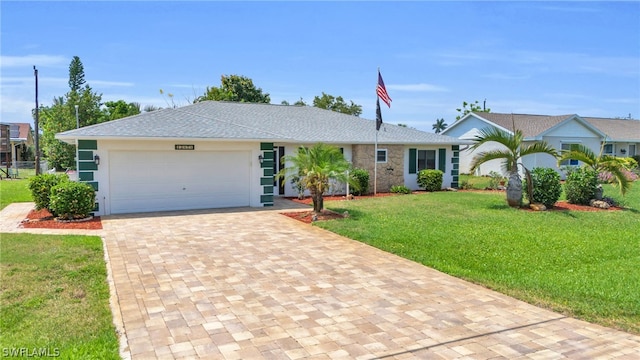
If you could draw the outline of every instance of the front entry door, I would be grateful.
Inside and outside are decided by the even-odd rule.
[[[274,175],[284,169],[285,165],[281,158],[285,155],[285,146],[274,146]],[[274,180],[274,186],[277,187],[279,195],[285,195],[285,189],[286,179],[277,177]]]

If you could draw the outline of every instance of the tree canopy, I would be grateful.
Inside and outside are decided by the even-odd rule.
[[[357,104],[350,100],[350,104],[347,104],[341,96],[335,97],[332,95],[322,92],[322,96],[315,96],[313,102],[313,106],[320,108],[334,111],[342,113],[351,115],[358,116],[362,113],[362,106]]]
[[[80,91],[81,86],[85,84],[83,64],[78,56],[74,56],[70,64],[69,69],[69,79],[68,83],[71,91]]]
[[[195,99],[193,103],[210,100],[221,101],[247,102],[252,103],[270,103],[270,97],[268,93],[263,93],[262,89],[256,87],[251,79],[247,77],[239,75],[221,75],[221,87],[208,87],[203,95]]]
[[[466,101],[463,101],[463,105],[462,108],[458,108],[456,109],[460,114],[456,116],[456,121],[459,120],[467,114],[471,112],[489,112],[492,110],[489,108],[485,108],[484,104],[483,103],[482,108],[477,100],[475,102],[471,103],[472,102],[467,103]]]
[[[119,100],[117,101],[110,101],[105,103],[106,110],[107,116],[109,120],[113,120],[130,116],[136,115],[141,113],[141,108],[140,104],[135,102],[127,103],[123,100]]]
[[[432,126],[432,128],[437,135],[448,127],[448,124],[445,123],[443,118],[439,118],[441,119],[437,119],[435,123]]]
[[[123,100],[102,104],[102,95],[94,91],[84,80],[85,76],[83,64],[78,56],[74,56],[69,67],[69,91],[63,96],[55,97],[51,106],[39,106],[39,125],[42,130],[41,141],[41,147],[45,157],[51,166],[59,170],[68,168],[75,169],[75,147],[71,145],[55,139],[55,133],[74,129],[79,125],[81,127],[100,123],[118,118],[135,114],[135,109],[139,113],[139,105],[132,103],[127,103]]]

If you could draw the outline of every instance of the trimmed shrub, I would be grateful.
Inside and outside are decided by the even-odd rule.
[[[352,191],[353,194],[358,196],[368,194],[369,182],[370,177],[368,171],[360,168],[356,168],[351,172],[351,176],[359,186],[359,188]]]
[[[562,187],[560,181],[560,175],[553,169],[536,167],[531,172],[531,177],[533,188],[533,199],[529,199],[529,203],[536,202],[544,204],[547,208],[551,208],[557,202],[561,195],[562,191]],[[527,189],[528,185],[525,178],[523,189]],[[527,195],[525,190],[525,196]]]
[[[50,199],[51,189],[55,186],[63,182],[68,182],[69,178],[67,174],[52,174],[46,173],[32,177],[29,181],[29,188],[37,210],[46,209],[50,211],[54,215],[50,208]]]
[[[403,185],[395,185],[390,188],[390,192],[392,193],[405,194],[411,194],[412,191],[407,187]]]
[[[565,190],[567,201],[572,204],[589,205],[590,200],[594,198],[598,184],[598,178],[597,174],[593,169],[586,167],[582,167],[573,171],[569,174],[567,176],[565,184]]]
[[[59,218],[70,220],[77,219],[86,218],[95,207],[95,192],[93,187],[85,183],[75,182],[68,181],[58,184],[51,189],[50,202],[50,207]]]
[[[506,178],[501,174],[497,172],[493,171],[492,170],[489,174],[490,180],[488,187],[493,190],[497,190],[499,186],[503,185],[506,181]]]
[[[417,181],[420,187],[424,188],[427,191],[438,191],[442,189],[443,176],[443,172],[439,170],[426,169],[420,171],[417,176]]]

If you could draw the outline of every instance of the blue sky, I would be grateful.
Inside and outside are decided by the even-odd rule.
[[[383,107],[383,122],[402,123],[427,132],[438,117],[451,125],[462,102],[479,100],[494,112],[560,115],[576,113],[583,116],[640,118],[640,2],[276,2],[176,2],[154,1],[124,2],[61,2],[1,1],[1,15],[1,122],[30,122],[35,100],[33,65],[39,69],[39,103],[48,105],[68,91],[68,66],[75,54],[83,61],[87,83],[107,101],[116,100],[166,107],[169,99],[159,92],[172,93],[175,104],[184,106],[203,93],[207,86],[219,86],[221,74],[245,75],[271,96],[271,103],[303,99],[308,103],[323,92],[345,98],[363,106],[362,118],[375,119],[375,89],[379,67],[393,102],[390,109]]]

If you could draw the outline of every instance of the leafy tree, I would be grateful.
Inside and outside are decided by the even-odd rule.
[[[305,106],[309,105],[305,103],[302,97],[301,98],[292,104],[290,104],[287,100],[283,100],[281,103],[281,105],[285,105],[290,106],[290,105],[297,106]]]
[[[312,198],[314,213],[320,213],[323,209],[323,194],[330,188],[330,180],[342,182],[349,182],[356,190],[358,186],[353,177],[347,177],[347,171],[351,166],[337,147],[321,143],[317,143],[312,147],[300,147],[296,155],[288,155],[284,157],[285,162],[292,165],[286,167],[276,175],[280,178],[284,178],[290,180],[296,177],[301,178],[305,188],[310,192]]]
[[[597,173],[604,172],[609,172],[613,176],[613,180],[620,189],[620,194],[625,195],[626,191],[630,188],[631,184],[625,173],[625,161],[618,157],[602,154],[603,148],[601,150],[599,155],[596,155],[591,149],[584,145],[580,144],[574,144],[570,150],[563,151],[559,159],[559,163],[560,163],[566,160],[577,160],[583,162],[585,166],[589,167]]]
[[[315,96],[313,102],[313,106],[320,108],[334,111],[346,114],[358,116],[362,113],[362,106],[357,104],[352,101],[348,105],[345,101],[341,96],[335,97],[325,93],[323,91],[321,96]]]
[[[69,168],[75,169],[75,147],[55,139],[55,133],[77,128],[75,105],[78,105],[78,120],[80,127],[99,123],[109,120],[102,108],[102,95],[95,93],[89,85],[85,83],[83,65],[76,55],[70,63],[69,80],[70,91],[64,96],[54,98],[51,106],[40,108],[39,124],[42,130],[41,142],[43,151],[51,166],[59,170]]]
[[[398,127],[402,127],[407,128],[408,126],[407,124],[399,123],[397,125]]]
[[[117,101],[111,101],[104,104],[106,108],[107,116],[109,120],[113,120],[130,116],[140,114],[140,104],[135,102],[127,103],[123,100],[119,100]]]
[[[489,142],[496,142],[503,145],[504,149],[497,149],[478,153],[473,159],[471,165],[471,171],[475,171],[481,164],[496,159],[502,159],[504,168],[509,174],[509,178],[507,186],[507,201],[510,207],[519,207],[522,205],[522,181],[518,172],[518,165],[522,166],[527,174],[530,172],[522,165],[521,160],[524,156],[539,153],[544,153],[557,157],[556,150],[544,141],[536,142],[529,145],[524,145],[523,142],[524,137],[521,130],[517,130],[512,134],[502,130],[491,127],[482,129],[476,137],[475,142],[471,149],[473,151],[477,149],[482,145]],[[530,180],[528,183],[533,184]]]
[[[443,118],[439,118],[441,119],[437,119],[435,123],[433,124],[432,128],[437,135],[448,127],[448,124],[445,123]]]
[[[458,108],[456,109],[460,114],[456,116],[456,120],[459,120],[467,114],[471,112],[489,112],[492,110],[489,108],[485,108],[485,106],[480,106],[477,100],[473,103],[468,103],[464,100],[462,108]]]
[[[252,103],[270,103],[270,97],[268,93],[263,93],[262,89],[255,86],[250,78],[238,75],[221,75],[221,87],[207,87],[205,94],[195,99],[193,103],[210,100],[221,101],[247,102]]]

